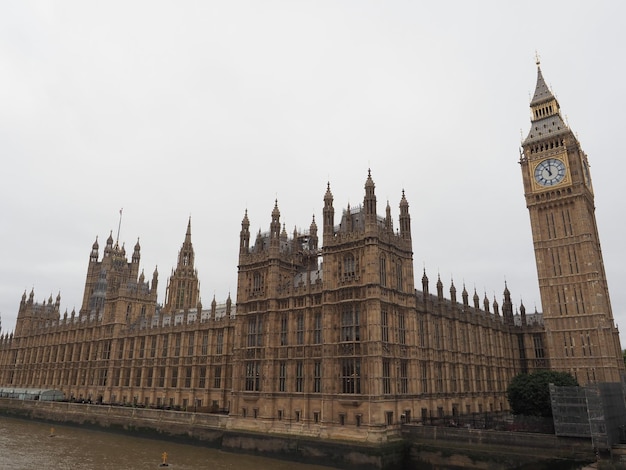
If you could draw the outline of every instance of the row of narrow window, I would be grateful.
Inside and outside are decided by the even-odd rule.
[[[84,359],[89,360],[102,359],[106,360],[111,358],[112,340],[103,340],[90,343],[68,344],[53,346],[42,346],[25,349],[20,352],[20,361],[27,363],[44,362],[44,363],[61,361],[68,362]],[[162,336],[161,349],[157,348],[158,336],[142,337],[137,340],[133,338],[120,340],[117,349],[117,359],[129,359],[149,357],[153,358],[157,357],[157,352],[160,352],[160,357],[180,356],[185,350],[187,356],[196,356],[195,332],[189,332],[187,336],[186,350],[182,344],[182,338],[180,334],[175,335],[174,346],[170,349],[168,336]],[[224,330],[218,330],[216,335],[215,354],[223,354],[224,336]],[[202,337],[202,341],[200,345],[201,354],[205,356],[209,354],[209,336],[206,332]]]
[[[340,280],[345,281],[353,280],[358,278],[358,273],[360,269],[358,259],[351,253],[344,256],[340,265],[338,274]],[[250,290],[253,295],[261,294],[264,290],[265,284],[264,274],[256,271],[252,276]],[[394,274],[395,278],[395,287],[399,290],[403,290],[403,263],[399,260],[393,263],[395,270]],[[387,260],[385,256],[380,257],[380,282],[383,287],[388,287],[387,272]]]
[[[586,306],[585,299],[581,285],[575,285],[570,287],[571,297],[568,297],[564,286],[558,286],[553,289],[556,294],[556,299],[558,307],[558,311],[561,316],[567,316],[571,314],[582,314],[586,313]]]
[[[569,208],[565,208],[560,211],[549,211],[545,213],[547,234],[549,240],[558,238],[560,234],[565,237],[574,235],[572,219]]]
[[[581,333],[580,336],[581,345],[580,346],[580,351],[583,357],[589,357],[593,356],[592,344],[591,337],[589,333]],[[576,348],[574,336],[571,334],[567,335],[565,332],[563,335],[564,345],[564,351],[565,357],[576,357]]]
[[[441,362],[435,363],[431,370],[430,363],[421,361],[419,381],[421,388],[421,393],[470,392],[472,381],[476,392],[503,390],[504,376],[502,369],[489,367],[464,365],[445,365]],[[203,388],[209,385],[208,366],[198,367],[198,376],[194,378],[193,367],[173,368],[159,367],[146,369],[144,374],[141,368],[120,368],[115,370],[111,385],[116,386],[156,387],[163,388],[169,386],[173,388],[183,387],[188,388],[194,387]],[[408,361],[404,360],[399,362],[395,377],[391,359],[383,359],[381,381],[383,394],[400,393],[409,393],[409,378]],[[340,363],[340,393],[349,394],[362,394],[361,358],[343,358]],[[93,385],[108,386],[108,368],[90,370],[66,370],[61,373],[57,372],[58,384]],[[245,365],[245,391],[261,391],[261,361],[247,361]],[[297,361],[295,365],[295,374],[291,383],[294,391],[304,393],[306,378],[303,361]],[[322,366],[320,360],[313,363],[312,392],[322,393]],[[278,379],[278,391],[288,392],[288,364],[284,361],[279,364]],[[212,383],[215,388],[222,387],[222,366],[214,366],[213,370]],[[589,335],[585,343],[583,336],[583,355],[592,354]],[[39,378],[39,371],[29,371],[26,381],[31,382]],[[45,375],[44,382],[49,384],[47,373],[52,375],[53,371],[41,371]],[[570,345],[573,351],[574,343],[570,337]],[[392,390],[392,385],[397,383],[397,390]],[[544,348],[540,343],[534,346]]]
[[[543,106],[545,107],[535,109],[534,114],[536,119],[543,117],[548,116],[553,114],[553,106],[554,105],[550,104],[546,106]]]
[[[177,388],[182,387],[189,388],[193,386],[199,388],[205,388],[210,385],[206,367],[200,367],[198,377],[194,379],[191,367],[184,367],[184,375],[179,375],[178,367],[171,368],[169,376],[166,376],[166,367],[158,367],[156,377],[153,368],[146,369],[146,374],[142,373],[143,369],[119,368],[115,370],[110,384],[108,374],[108,368],[74,370],[65,370],[60,373],[50,370],[42,371],[41,383],[54,385],[95,386],[108,386],[127,387],[131,386],[140,387]],[[38,382],[40,378],[38,371],[29,371],[24,380],[18,372],[18,377],[11,377],[16,383],[29,383]],[[222,366],[214,366],[213,370],[212,384],[214,388],[222,388]],[[56,380],[54,380],[54,374],[56,374]]]
[[[537,153],[541,151],[562,147],[564,146],[564,139],[555,139],[548,142],[544,142],[540,144],[533,145],[530,149],[531,153]]]

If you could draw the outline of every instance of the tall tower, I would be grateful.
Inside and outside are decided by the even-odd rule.
[[[338,226],[334,225],[333,197],[329,186],[324,199],[323,256],[324,312],[327,322],[325,344],[333,346],[334,356],[330,365],[335,373],[332,389],[339,402],[351,400],[349,407],[336,406],[335,412],[357,422],[363,415],[363,424],[376,425],[389,424],[409,408],[401,398],[410,393],[409,378],[414,375],[409,360],[417,354],[410,348],[416,343],[412,333],[416,330],[414,310],[415,306],[415,294],[409,206],[403,190],[400,202],[399,231],[394,231],[389,203],[386,207],[385,216],[378,216],[374,182],[368,169],[363,204],[355,207],[349,206],[343,211]]]
[[[538,72],[535,92],[530,104],[531,112],[531,130],[522,144],[523,150],[520,161],[526,201],[530,217],[550,366],[554,370],[570,372],[581,384],[619,381],[624,371],[619,335],[614,323],[595,216],[594,195],[587,156],[582,149],[575,135],[561,117],[559,103],[545,83],[538,60]]]
[[[163,313],[169,313],[197,308],[200,301],[198,273],[194,266],[194,259],[195,255],[191,239],[191,217],[189,219],[184,241],[178,255],[177,267],[172,272],[167,284],[165,304],[163,308]]]
[[[128,262],[124,245],[120,246],[118,241],[114,241],[111,233],[107,240],[102,259],[98,262],[99,254],[99,245],[96,238],[89,256],[89,261],[80,315],[100,319],[107,323],[113,323],[122,324],[135,321],[139,318],[154,313],[157,297],[157,272],[153,277],[152,287],[146,280],[143,272],[139,273],[140,255],[141,248],[138,240],[134,247],[130,263]]]

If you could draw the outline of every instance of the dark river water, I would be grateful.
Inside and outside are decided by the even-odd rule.
[[[161,468],[163,453],[167,453],[168,470],[190,470],[194,469],[221,470],[225,469],[250,470],[328,470],[333,468],[317,465],[321,462],[305,464],[248,455],[232,453],[204,447],[130,436],[82,428],[49,424],[0,416],[0,469],[23,470],[46,469],[73,470],[92,470],[119,469],[136,470]]]

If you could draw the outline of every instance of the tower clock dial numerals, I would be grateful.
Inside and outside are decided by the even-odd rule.
[[[549,158],[539,163],[536,167],[534,173],[535,180],[542,186],[553,186],[559,184],[565,178],[566,170],[565,164],[562,160],[555,158]]]

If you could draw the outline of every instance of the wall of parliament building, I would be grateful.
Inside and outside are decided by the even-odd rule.
[[[582,383],[621,381],[624,371],[619,336],[613,320],[595,220],[592,189],[586,156],[572,131],[562,122],[558,103],[546,86],[539,66],[537,86],[531,105],[531,131],[524,142],[520,163],[533,234],[543,312],[527,314],[523,305],[514,306],[506,284],[500,304],[454,286],[431,281],[423,271],[419,291],[414,282],[410,206],[402,191],[398,226],[395,230],[388,203],[384,215],[378,215],[374,180],[368,171],[362,205],[335,212],[330,184],[324,193],[321,234],[314,217],[307,232],[285,232],[277,201],[271,213],[269,232],[259,232],[252,241],[247,211],[241,223],[236,301],[212,302],[208,309],[201,304],[189,221],[176,266],[169,277],[163,306],[157,302],[158,271],[148,281],[140,270],[140,244],[135,245],[129,262],[125,248],[109,235],[101,257],[97,238],[91,249],[82,304],[79,312],[60,314],[60,297],[37,303],[32,291],[21,298],[15,332],[0,334],[0,387],[61,389],[67,398],[97,402],[227,412],[232,429],[375,440],[402,422],[437,416],[507,411],[506,389],[511,379],[519,373],[548,368],[570,372]]]

